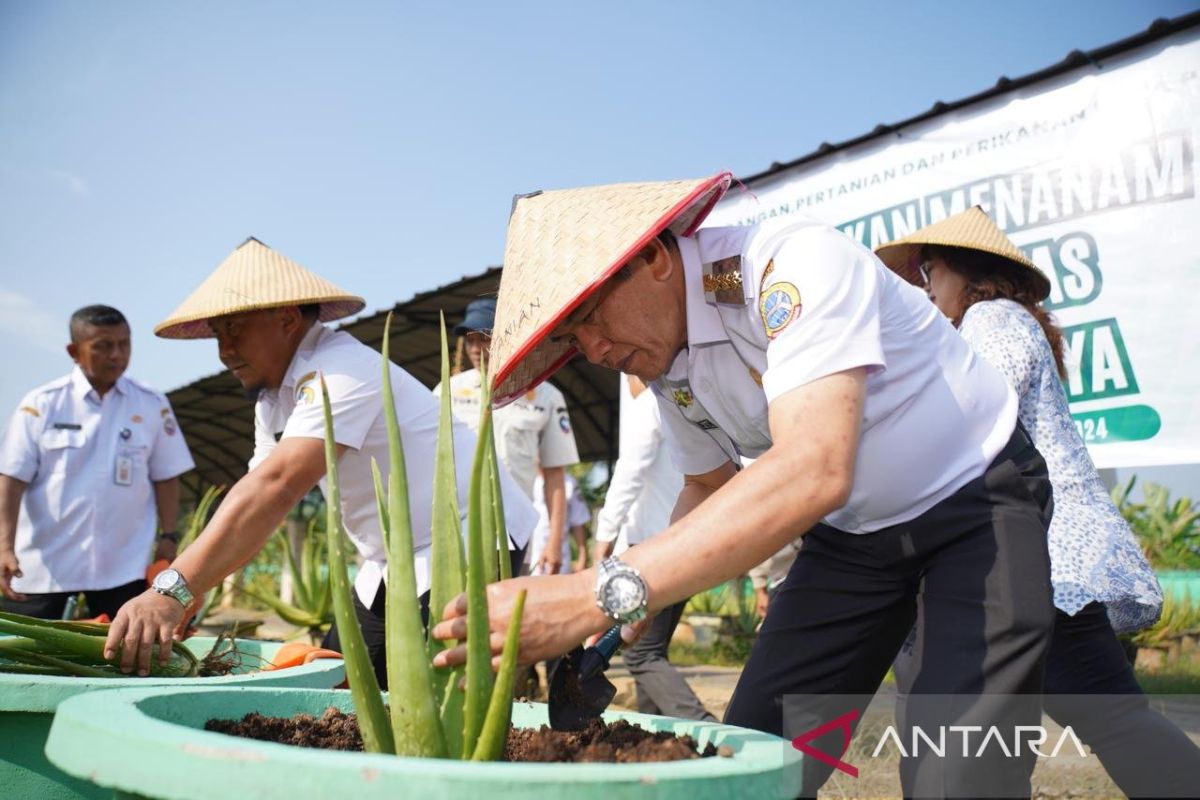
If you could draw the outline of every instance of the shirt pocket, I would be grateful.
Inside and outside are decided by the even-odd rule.
[[[42,468],[47,472],[60,472],[79,466],[82,450],[86,442],[86,436],[82,429],[49,428],[43,433],[40,441],[43,457]]]
[[[149,436],[144,431],[134,431],[128,439],[120,440],[117,449],[119,455],[130,458],[136,472],[145,472],[148,468],[148,460],[151,449]]]

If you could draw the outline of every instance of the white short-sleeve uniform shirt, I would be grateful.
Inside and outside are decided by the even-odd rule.
[[[685,274],[688,344],[655,385],[673,461],[684,474],[700,474],[741,457],[758,458],[773,445],[768,422],[768,404],[787,392],[828,375],[858,367],[868,368],[866,394],[852,490],[847,504],[824,519],[829,526],[852,533],[867,533],[916,518],[982,473],[1011,437],[1016,422],[1017,398],[1001,374],[977,356],[919,289],[900,280],[864,247],[838,231],[813,221],[789,219],[748,227],[702,229],[695,237],[678,239]]]
[[[508,405],[493,410],[493,427],[498,456],[508,472],[529,498],[533,498],[533,488],[539,467],[550,468],[570,465],[579,462],[577,447],[565,400],[560,390],[546,381]],[[451,377],[452,406],[456,417],[477,431],[480,410],[481,380],[478,370],[470,369]]]
[[[316,323],[304,337],[278,389],[263,391],[255,407],[255,451],[249,467],[253,470],[269,456],[280,439],[295,437],[324,439],[324,419],[319,376],[324,375],[330,398],[335,440],[348,448],[338,460],[344,523],[349,536],[364,560],[355,584],[360,600],[369,607],[386,569],[386,551],[379,523],[370,461],[377,461],[385,483],[391,468],[383,406],[380,354],[351,336]],[[440,405],[428,389],[403,369],[392,364],[391,377],[405,459],[413,530],[418,594],[429,589],[433,470]],[[500,475],[508,533],[513,545],[524,547],[536,523],[536,512],[507,475]],[[476,436],[457,420],[454,424],[454,444],[460,507],[465,515]],[[327,494],[327,479],[321,478],[320,487]]]
[[[12,586],[17,592],[38,593],[111,589],[142,577],[151,556],[158,523],[152,482],[172,479],[195,466],[169,402],[163,394],[125,375],[101,398],[77,366],[70,374],[27,393],[12,418],[0,447],[0,472],[29,484],[22,498],[14,548],[24,576],[13,579]]]

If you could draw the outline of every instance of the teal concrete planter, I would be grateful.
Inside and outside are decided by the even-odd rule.
[[[350,692],[255,688],[219,689],[135,689],[77,697],[60,706],[46,749],[48,758],[62,770],[112,789],[116,797],[144,797],[165,800],[215,800],[351,798],[355,800],[393,800],[404,797],[438,800],[529,798],[620,800],[624,798],[685,798],[689,800],[794,797],[800,788],[800,754],[781,738],[730,726],[616,712],[606,718],[628,720],[649,729],[689,733],[703,744],[729,745],[734,756],[650,764],[539,764],[467,762],[317,750],[227,736],[202,730],[209,718],[238,719],[253,710],[268,716],[319,715],[330,705],[351,712]],[[548,721],[544,704],[515,704],[514,725],[532,727]]]
[[[1156,574],[1165,597],[1169,597],[1176,602],[1182,602],[1190,600],[1193,604],[1200,604],[1200,570],[1157,570]]]
[[[111,793],[62,773],[46,760],[43,751],[58,704],[76,696],[97,691],[134,687],[155,687],[164,694],[187,687],[206,686],[262,685],[325,688],[340,684],[344,678],[343,662],[335,659],[316,661],[308,665],[277,671],[229,675],[220,677],[175,679],[137,677],[101,679],[0,674],[0,794],[6,797],[42,800],[78,800],[84,798],[109,797]],[[237,640],[238,649],[246,655],[270,660],[282,643]],[[185,643],[197,655],[207,654],[217,640],[210,637],[194,637]],[[256,669],[257,665],[249,662],[246,669]]]

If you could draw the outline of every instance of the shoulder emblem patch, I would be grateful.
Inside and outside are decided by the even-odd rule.
[[[564,415],[559,417],[558,422],[560,428],[564,434],[569,434],[571,431],[571,429],[568,416]]]
[[[313,380],[317,377],[317,373],[314,371],[305,375],[297,382],[295,392],[295,402],[298,404],[310,404],[314,402],[316,398],[315,390],[312,385]]]
[[[177,423],[173,417],[166,417],[163,422],[163,429],[166,434],[173,437],[177,432]]]
[[[41,415],[39,411],[36,408],[28,406],[22,406],[20,410],[32,416],[36,417],[40,417]]]
[[[801,300],[799,290],[790,282],[779,282],[767,287],[760,296],[759,309],[765,331],[769,339],[773,339],[798,317],[801,309]]]
[[[734,256],[701,265],[703,272],[702,282],[706,301],[712,303],[739,305],[745,305],[747,301],[743,285],[740,256]]]

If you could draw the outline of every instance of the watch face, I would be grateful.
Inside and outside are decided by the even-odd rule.
[[[603,605],[610,614],[626,614],[638,608],[644,601],[641,583],[629,576],[617,574],[610,579],[605,585],[603,591]]]
[[[178,583],[180,577],[178,571],[173,569],[166,569],[161,572],[154,578],[153,587],[161,591],[169,591]]]

